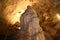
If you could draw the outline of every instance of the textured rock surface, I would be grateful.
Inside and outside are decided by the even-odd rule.
[[[12,0],[0,0],[0,24],[2,24],[2,25],[0,25],[0,27],[1,29],[0,29],[0,34],[5,34],[5,32],[7,28],[7,25],[8,25],[8,27],[10,26],[8,24],[14,24],[16,21],[20,21],[20,16],[22,12],[24,12],[24,10],[26,9],[26,7],[28,4],[27,0],[18,0],[18,1],[17,0],[13,0],[13,1]],[[3,26],[3,25],[5,25]],[[23,4],[23,5],[22,4]],[[1,23],[2,22],[2,23]]]
[[[59,9],[60,11],[60,5],[59,7],[60,3],[60,0],[44,0],[46,1],[42,0],[38,0],[40,1],[38,3],[34,3],[36,4],[32,6],[34,7],[32,7],[36,12],[39,18],[41,27],[42,27],[45,32],[49,35],[50,35],[50,36],[53,40],[53,37],[55,37],[57,30],[60,29],[59,26],[60,23],[58,22],[60,22],[57,17],[56,14],[59,14],[60,15]],[[42,25],[43,22],[44,25]],[[37,12],[37,10],[38,10],[38,11]],[[40,15],[41,15],[41,16],[40,17]],[[57,25],[58,25],[58,26],[57,27]],[[47,39],[48,39],[48,38],[47,37]]]
[[[10,0],[0,0],[0,34],[4,34],[3,35],[6,33],[7,29],[9,26],[9,24],[7,20],[5,19],[7,19],[7,15],[10,15],[11,17],[11,13],[15,10],[17,2],[17,1],[12,0],[14,1]]]
[[[33,2],[34,1],[35,4],[32,7],[34,10],[36,12],[39,18],[39,21],[42,28],[43,28],[44,32],[46,35],[48,40],[50,38],[50,40],[51,40],[52,36],[54,37],[56,36],[56,40],[58,39],[59,40],[60,37],[60,33],[59,32],[60,32],[60,22],[56,16],[56,14],[60,14],[60,0],[29,0]],[[0,34],[5,34],[6,33],[7,27],[11,27],[8,25],[7,21],[10,22],[11,19],[13,19],[13,21],[12,22],[16,20],[12,18],[15,18],[15,16],[14,15],[15,13],[18,13],[21,12],[20,8],[24,9],[25,8],[26,9],[26,7],[29,4],[25,2],[26,0],[25,1],[24,0],[19,0],[17,1],[17,0],[14,0],[12,1],[12,0],[0,0]],[[50,19],[49,18],[51,18],[53,20],[53,23],[51,21],[49,21]],[[24,4],[24,5],[21,5],[21,4]],[[59,35],[59,36],[56,36],[56,35]],[[7,17],[8,19],[5,18]],[[30,20],[27,16],[28,19]],[[32,23],[30,25],[32,25]],[[56,32],[58,33],[56,34]],[[20,2],[23,1],[23,2]],[[22,3],[20,4],[20,3]],[[23,6],[23,8],[22,7]],[[8,16],[10,16],[8,17]],[[27,21],[29,21],[27,20]],[[47,35],[47,34],[49,34]],[[17,4],[18,4],[18,5]],[[26,4],[27,4],[27,5]],[[34,21],[33,21],[34,22]],[[29,30],[30,30],[30,29]]]
[[[29,7],[28,7],[21,17],[21,40],[45,40],[44,32],[43,31],[39,24],[39,18],[38,20],[37,16],[33,10]]]

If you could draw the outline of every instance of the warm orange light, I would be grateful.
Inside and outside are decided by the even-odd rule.
[[[58,14],[57,13],[57,17],[60,21],[60,15]]]
[[[21,23],[20,22],[20,20],[21,14],[26,10],[22,10],[20,14],[19,12],[17,13],[16,13],[12,19],[12,23],[15,24],[17,22]]]
[[[25,0],[22,1],[17,3],[17,4],[16,8],[11,14],[7,15],[7,19],[9,23],[14,24],[17,22],[20,22],[20,18],[21,14],[23,14],[25,10],[26,10],[28,5],[32,6],[33,2],[28,1],[30,0],[23,1]]]

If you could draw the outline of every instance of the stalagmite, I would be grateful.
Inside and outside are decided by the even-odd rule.
[[[25,12],[22,14],[21,19],[21,39],[19,40],[45,40],[44,32],[43,31],[39,24],[39,19],[37,18],[37,14],[32,10],[30,6],[28,6]]]

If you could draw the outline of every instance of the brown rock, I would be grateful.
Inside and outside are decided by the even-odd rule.
[[[28,7],[21,17],[21,39],[24,40],[45,40],[44,32],[43,31],[39,24],[39,19],[38,19],[36,14],[34,12],[30,7]]]

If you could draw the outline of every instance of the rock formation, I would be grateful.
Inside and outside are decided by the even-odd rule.
[[[17,0],[14,0],[12,1],[12,0],[0,0],[0,35],[3,35],[4,36],[6,34],[7,30],[9,35],[8,35],[9,36],[7,40],[9,40],[10,39],[11,40],[12,39],[12,40],[14,39],[14,40],[18,40],[19,39],[19,40],[23,38],[20,38],[20,30],[18,30],[17,29],[15,30],[15,28],[14,27],[17,27],[18,25],[16,25],[14,23],[16,23],[16,21],[20,21],[20,19],[19,20],[20,16],[21,16],[21,27],[22,27],[21,32],[24,32],[25,31],[25,32],[28,32],[28,34],[27,34],[28,36],[24,38],[23,40],[26,38],[29,38],[28,36],[30,36],[31,39],[31,36],[33,34],[33,31],[34,31],[34,33],[36,33],[35,31],[37,30],[37,31],[40,31],[40,29],[39,28],[41,28],[41,30],[44,32],[42,34],[45,35],[45,37],[47,40],[60,40],[59,38],[60,38],[60,0],[19,0],[17,1]],[[26,10],[27,6],[30,4],[32,5],[31,7],[32,9],[28,9]],[[34,27],[35,25],[39,25],[37,29],[35,29],[35,27]],[[29,24],[29,27],[28,24],[25,25],[25,23],[27,23],[27,20],[30,24]],[[32,20],[33,22],[29,22],[29,20]],[[11,25],[14,24],[13,27],[11,28]],[[10,30],[8,30],[9,26],[11,29]],[[28,28],[27,31],[25,31],[27,27]],[[33,29],[30,34],[30,30]],[[22,16],[19,14],[24,13],[24,14],[22,14]],[[32,4],[31,3],[29,3],[29,1],[32,2]],[[13,36],[10,35],[12,34]],[[36,18],[34,18],[35,16]],[[22,31],[24,29],[24,31]],[[40,35],[40,34],[37,34]],[[30,12],[30,11],[32,11]],[[33,14],[31,15],[31,14]],[[57,15],[57,14],[59,14]],[[28,15],[30,15],[28,16]],[[59,16],[57,17],[57,16]],[[25,17],[23,18],[23,17]],[[31,18],[33,18],[31,19]],[[35,19],[37,19],[35,20]],[[37,22],[37,24],[36,23]],[[32,26],[32,25],[34,25]],[[17,31],[17,33],[16,32]],[[10,33],[12,33],[10,34]],[[23,36],[24,37],[24,35]],[[12,39],[12,38],[14,38]],[[17,38],[19,38],[17,39]],[[33,4],[33,5],[32,4]],[[26,11],[25,10],[26,10]],[[25,12],[24,12],[25,11]],[[29,13],[29,14],[28,13]],[[27,15],[27,16],[26,15]],[[38,20],[38,21],[37,21]],[[24,26],[23,25],[24,25]],[[27,25],[27,26],[26,26]],[[23,27],[22,26],[23,26]],[[26,27],[25,27],[26,26]],[[28,27],[27,26],[28,26]],[[31,27],[30,26],[31,26]],[[33,27],[33,28],[32,28]],[[38,30],[37,29],[38,29]],[[23,34],[24,34],[24,33]],[[25,35],[26,36],[26,35]],[[17,38],[16,37],[17,37]],[[15,38],[16,38],[16,39]],[[43,40],[44,40],[44,39]]]
[[[39,24],[39,20],[36,13],[28,6],[25,12],[22,14],[21,19],[21,40],[45,40],[45,38],[43,30],[40,26]]]

